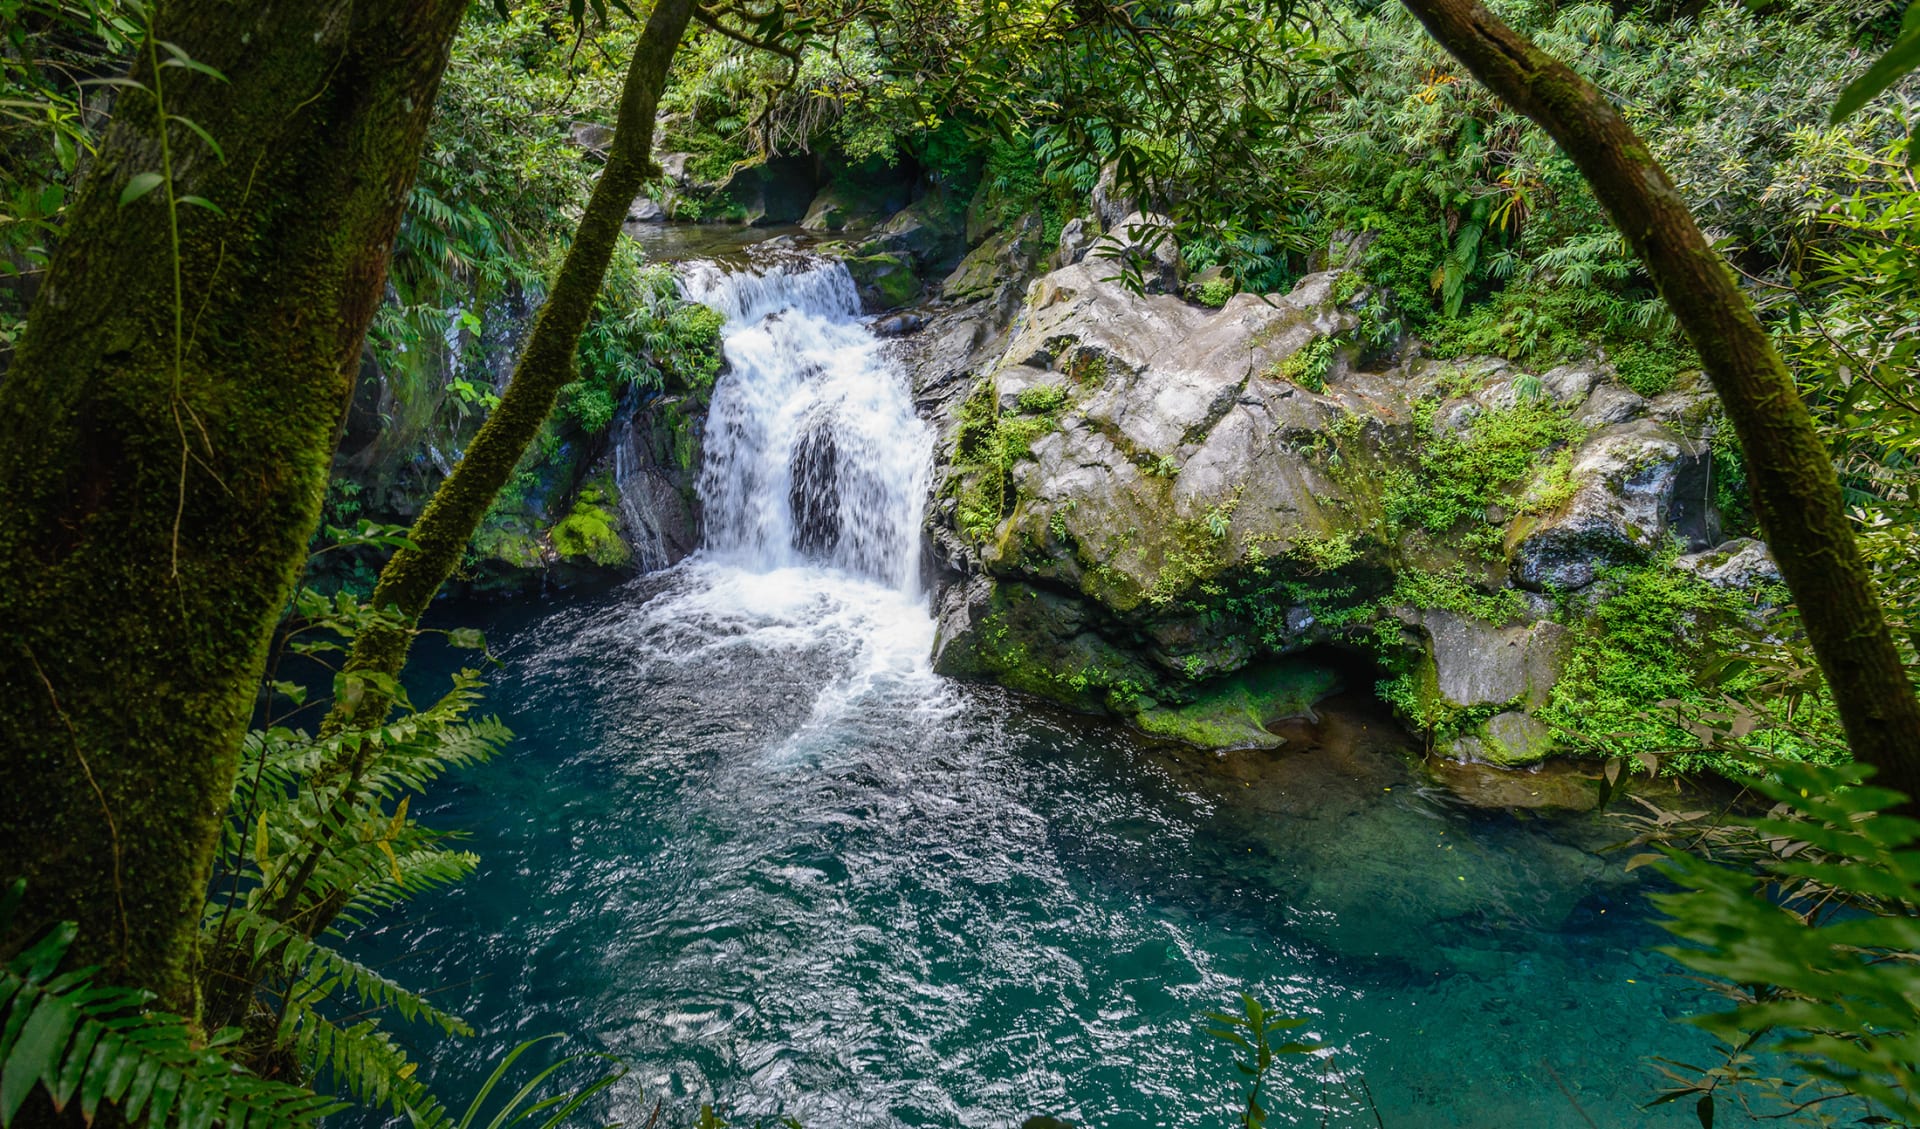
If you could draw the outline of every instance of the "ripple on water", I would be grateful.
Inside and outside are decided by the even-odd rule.
[[[936,678],[925,667],[932,628],[920,603],[881,585],[802,567],[767,575],[704,559],[604,598],[490,627],[505,660],[492,699],[519,735],[507,757],[462,778],[427,821],[471,831],[483,870],[466,886],[416,902],[369,943],[407,982],[433,984],[485,1033],[470,1045],[435,1051],[435,1076],[457,1091],[505,1046],[539,1033],[569,1031],[636,1064],[604,1113],[643,1122],[653,1107],[717,1099],[743,1114],[792,1113],[808,1125],[1009,1125],[1040,1110],[1110,1126],[1225,1124],[1233,1099],[1224,1048],[1200,1034],[1194,1018],[1245,989],[1310,1023],[1332,1054],[1285,1075],[1274,1097],[1278,1123],[1368,1125],[1360,1079],[1389,1127],[1584,1126],[1574,1102],[1605,1126],[1687,1125],[1689,1112],[1637,1111],[1655,1085],[1646,1055],[1694,1056],[1701,1037],[1666,1018],[1696,1001],[1648,946],[1637,882],[1597,856],[1594,817],[1521,816],[1462,805],[1418,771],[1397,729],[1362,700],[1344,699],[1289,731],[1285,749],[1214,757],[1155,746],[1114,728]]]

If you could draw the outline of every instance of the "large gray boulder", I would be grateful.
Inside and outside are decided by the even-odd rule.
[[[964,257],[943,283],[941,289],[944,297],[963,301],[988,296],[1001,286],[1024,282],[1036,266],[1042,251],[1040,243],[1040,223],[1037,217],[1029,215],[988,236]]]
[[[948,305],[905,342],[918,404],[940,428],[935,495],[927,520],[940,589],[938,669],[1129,717],[1148,732],[1200,744],[1266,745],[1262,719],[1307,691],[1277,689],[1274,662],[1364,648],[1397,673],[1396,702],[1445,721],[1435,741],[1454,755],[1508,765],[1539,759],[1555,746],[1545,715],[1573,639],[1556,594],[1586,589],[1607,562],[1649,560],[1675,538],[1701,549],[1716,539],[1697,389],[1668,400],[1638,397],[1599,362],[1562,366],[1533,378],[1504,361],[1403,359],[1379,372],[1357,368],[1356,278],[1337,271],[1306,276],[1289,294],[1236,294],[1218,309],[1126,286],[1101,250],[1127,247],[1111,232],[1085,256],[1034,280],[1016,300],[1014,286],[948,283]],[[1453,470],[1430,452],[1462,450],[1542,414],[1557,421],[1515,476],[1447,529],[1427,528],[1428,498]],[[1150,269],[1175,278],[1179,263],[1169,255]]]
[[[936,189],[893,214],[875,231],[860,243],[857,249],[860,255],[904,254],[910,257],[920,271],[934,277],[958,262],[965,249],[965,210],[943,191]]]
[[[1513,575],[1518,583],[1533,590],[1582,588],[1592,583],[1600,566],[1642,560],[1674,534],[1704,547],[1715,535],[1705,501],[1709,489],[1707,445],[1656,421],[1644,419],[1604,427],[1592,435],[1576,453],[1572,468],[1573,496],[1552,514],[1516,524],[1510,535]]]
[[[1430,641],[1439,693],[1448,705],[1459,707],[1520,704],[1535,709],[1545,705],[1563,664],[1568,637],[1566,627],[1546,619],[1526,626],[1499,626],[1466,614],[1437,609],[1414,609],[1410,618],[1424,629]]]

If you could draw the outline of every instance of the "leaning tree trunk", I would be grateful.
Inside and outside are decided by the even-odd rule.
[[[285,605],[321,506],[333,441],[424,143],[427,122],[466,0],[330,0],[275,6],[175,0],[157,7],[150,39],[117,97],[116,120],[77,198],[0,395],[0,760],[0,878],[27,878],[26,929],[64,918],[79,922],[78,963],[103,965],[102,979],[152,988],[169,1008],[192,1010],[189,964],[217,832],[272,627]]]
[[[339,698],[322,727],[328,732],[383,722],[394,698],[389,688],[403,668],[418,620],[456,566],[476,529],[550,413],[561,387],[574,378],[576,352],[630,207],[654,169],[651,157],[655,113],[675,54],[695,8],[693,0],[660,0],[647,20],[625,76],[613,142],[561,268],[515,366],[508,387],[448,479],[438,489],[411,531],[412,547],[400,549],[382,570],[370,603],[389,617],[359,633],[345,670],[354,692]]]
[[[1646,267],[1703,361],[1746,456],[1754,507],[1835,699],[1853,756],[1877,769],[1876,781],[1920,801],[1920,702],[1895,650],[1867,569],[1853,537],[1830,456],[1786,368],[1726,264],[1703,237],[1683,199],[1640,138],[1600,90],[1521,36],[1476,0],[1403,0],[1432,35],[1494,93],[1546,129],[1578,167]]]

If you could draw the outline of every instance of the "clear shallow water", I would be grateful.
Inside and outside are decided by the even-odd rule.
[[[933,676],[926,663],[934,629],[893,516],[927,436],[897,414],[905,391],[828,278],[800,279],[792,304],[747,302],[767,287],[739,279],[729,342],[736,368],[716,395],[716,418],[739,427],[703,483],[718,543],[682,567],[558,609],[491,612],[489,639],[504,659],[491,698],[519,736],[505,758],[448,786],[426,812],[428,825],[468,829],[483,868],[463,887],[417,901],[366,939],[367,955],[472,1021],[483,1035],[462,1045],[422,1041],[443,1091],[461,1101],[507,1046],[552,1031],[625,1057],[635,1068],[598,1113],[633,1124],[713,1100],[735,1115],[789,1114],[810,1126],[1008,1126],[1039,1112],[1104,1126],[1228,1125],[1239,1097],[1226,1046],[1203,1036],[1195,1019],[1245,990],[1309,1023],[1331,1054],[1285,1067],[1270,1102],[1276,1124],[1428,1127],[1692,1125],[1684,1106],[1637,1111],[1656,1089],[1649,1055],[1698,1059],[1706,1040],[1667,1017],[1700,1002],[1656,955],[1635,880],[1591,851],[1617,835],[1598,820],[1529,818],[1474,810],[1424,780],[1398,731],[1366,701],[1346,697],[1289,729],[1285,750],[1214,757],[1155,746],[1116,728]],[[805,471],[809,419],[823,420],[836,451],[832,474]],[[740,382],[789,381],[777,397]]]

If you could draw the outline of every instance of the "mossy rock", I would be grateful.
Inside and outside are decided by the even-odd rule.
[[[858,288],[863,302],[872,313],[907,306],[921,296],[922,284],[914,270],[911,257],[903,252],[850,257],[844,261]]]
[[[585,561],[604,568],[624,569],[633,566],[633,551],[622,536],[623,522],[618,505],[617,488],[606,476],[596,478],[583,487],[568,515],[551,528],[549,537],[555,552],[563,562],[575,563]]]
[[[490,520],[477,531],[472,542],[472,553],[479,562],[501,565],[515,569],[538,569],[544,565],[544,553],[537,531],[529,520],[522,517],[511,517],[498,520]]]
[[[1339,689],[1340,679],[1334,671],[1302,660],[1284,659],[1260,664],[1203,685],[1196,701],[1184,706],[1147,709],[1136,716],[1135,723],[1146,732],[1205,748],[1275,748],[1285,742],[1266,728],[1274,722],[1308,713],[1313,704]]]
[[[1549,726],[1524,712],[1515,710],[1502,712],[1489,719],[1475,732],[1456,739],[1449,750],[1458,758],[1478,760],[1501,767],[1517,767],[1538,763],[1559,750],[1553,732]]]
[[[1133,713],[1161,687],[1161,675],[1139,657],[1114,645],[1099,631],[1097,610],[1070,596],[1017,583],[999,583],[983,579],[956,591],[956,607],[943,611],[943,637],[936,643],[935,670],[952,678],[987,680],[1089,713]]]

